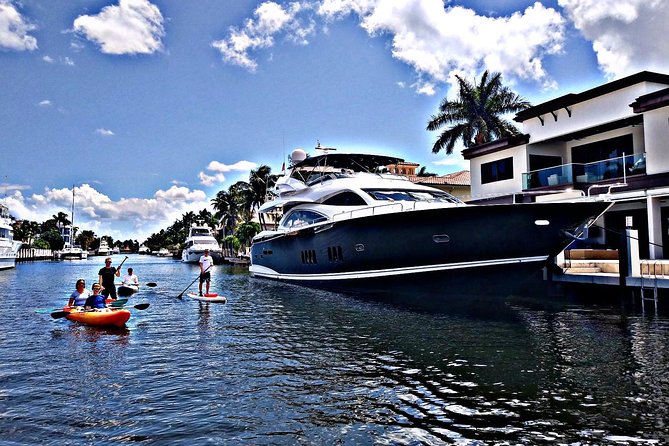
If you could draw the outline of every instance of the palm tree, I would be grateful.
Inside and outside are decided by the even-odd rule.
[[[232,195],[229,191],[221,190],[216,195],[216,197],[211,200],[215,211],[214,215],[222,224],[224,232],[224,235],[234,231],[234,221],[236,218],[236,204]]]
[[[271,168],[265,164],[256,169],[251,171],[249,177],[249,184],[252,192],[251,199],[251,208],[254,209],[258,208],[266,201],[268,193],[276,182],[276,176],[271,175]]]
[[[459,90],[457,100],[452,101],[444,98],[439,107],[438,115],[432,115],[427,125],[427,130],[435,131],[447,125],[451,126],[440,134],[433,146],[432,152],[437,153],[444,148],[447,155],[452,153],[456,143],[460,138],[466,147],[484,143],[496,139],[518,134],[518,130],[510,121],[503,119],[501,115],[518,112],[531,107],[529,102],[506,87],[502,85],[501,74],[496,72],[489,75],[487,69],[483,74],[478,85],[472,84],[459,76],[455,76],[458,82]]]
[[[63,212],[58,212],[58,214],[52,216],[53,220],[55,220],[57,226],[60,228],[70,225],[71,223],[67,216],[68,215]]]
[[[426,166],[422,166],[419,170],[419,171],[416,175],[419,177],[433,177],[437,175],[436,173],[427,172],[426,170]]]

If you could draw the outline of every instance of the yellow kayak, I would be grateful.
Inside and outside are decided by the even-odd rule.
[[[94,326],[113,326],[122,327],[129,319],[131,314],[129,310],[123,309],[115,309],[85,310],[78,308],[65,307],[64,311],[70,313],[65,317],[70,320]]]

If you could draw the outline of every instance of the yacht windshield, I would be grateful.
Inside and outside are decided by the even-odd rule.
[[[370,196],[376,200],[383,201],[422,201],[435,202],[462,203],[459,199],[447,193],[439,191],[425,191],[403,190],[365,190]]]
[[[281,226],[287,228],[293,228],[305,226],[328,220],[327,217],[321,214],[314,211],[306,210],[295,210],[286,216],[281,223]]]

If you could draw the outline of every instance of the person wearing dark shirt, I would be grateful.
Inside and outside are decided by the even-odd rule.
[[[116,289],[114,281],[115,281],[115,277],[120,277],[120,269],[115,268],[111,265],[112,261],[109,257],[105,259],[105,266],[99,270],[99,282],[102,286],[102,293],[105,297],[109,297],[113,299],[117,299]]]

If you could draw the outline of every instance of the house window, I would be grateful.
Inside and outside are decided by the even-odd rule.
[[[529,171],[535,171],[552,167],[559,166],[562,164],[562,157],[558,156],[537,155],[531,154],[529,156]]]
[[[572,159],[574,163],[590,163],[615,158],[622,157],[624,152],[627,155],[631,155],[634,153],[633,146],[633,139],[632,134],[622,136],[592,143],[572,147]]]
[[[513,157],[503,159],[492,162],[481,164],[481,179],[482,184],[511,179],[513,178]]]

